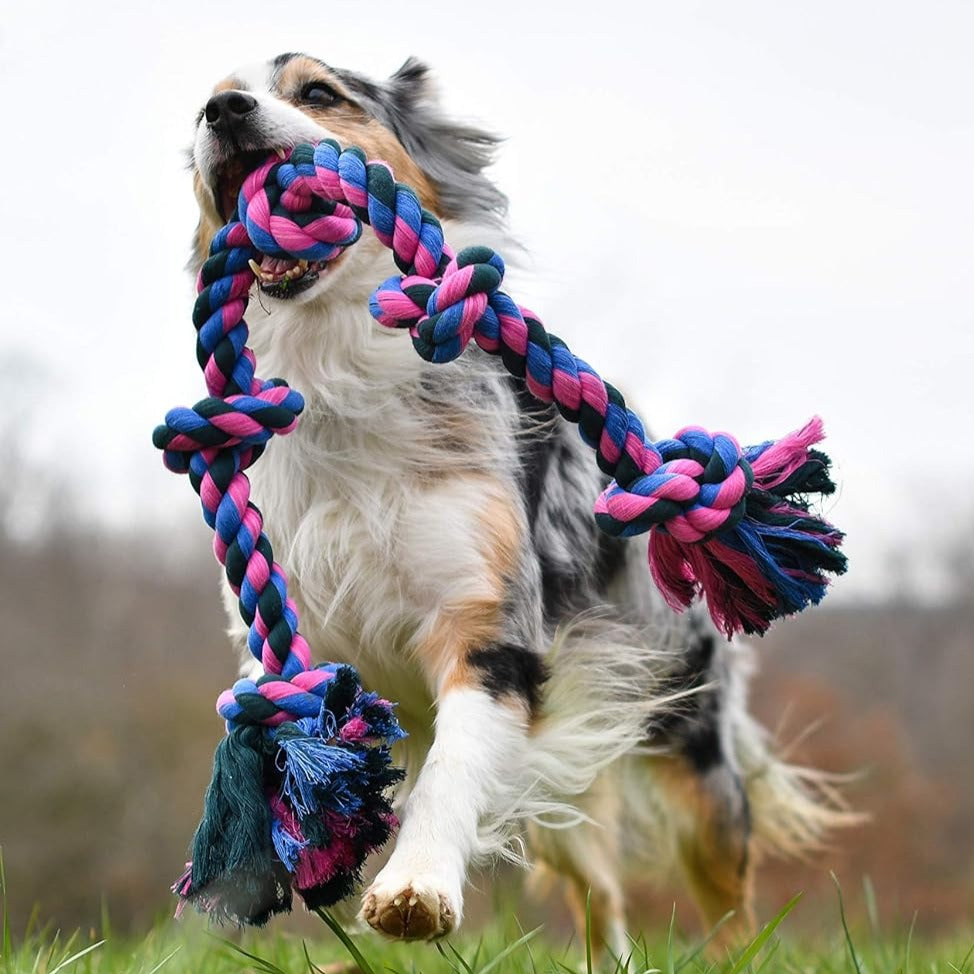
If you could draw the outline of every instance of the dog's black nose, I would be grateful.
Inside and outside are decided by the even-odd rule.
[[[229,131],[239,124],[250,113],[257,107],[257,100],[247,93],[237,90],[228,90],[220,93],[212,97],[206,104],[204,112],[207,123],[214,129],[218,131]]]

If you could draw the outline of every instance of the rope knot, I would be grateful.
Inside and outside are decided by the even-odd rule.
[[[463,352],[477,328],[483,321],[489,329],[497,330],[497,315],[490,305],[503,280],[505,267],[502,258],[488,247],[479,246],[464,249],[447,265],[440,283],[428,295],[425,315],[410,327],[415,349],[424,360],[439,363],[451,361]]]
[[[238,215],[252,244],[260,253],[272,257],[303,259],[311,261],[329,261],[358,240],[363,226],[350,206],[319,194],[317,190],[319,181],[313,161],[297,153],[297,157],[281,163],[273,156],[244,179],[238,200]]]
[[[735,438],[725,433],[710,433],[699,427],[686,427],[673,438],[657,442],[647,454],[643,465],[650,468],[622,484],[613,481],[596,502],[596,519],[606,533],[618,536],[630,536],[658,527],[684,544],[698,542],[736,527],[745,514],[747,496],[755,477]]]

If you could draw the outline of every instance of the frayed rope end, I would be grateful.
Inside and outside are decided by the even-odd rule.
[[[848,563],[840,548],[844,534],[811,510],[814,501],[834,493],[827,454],[810,448],[825,436],[822,421],[816,416],[803,428],[782,438],[728,453],[731,437],[691,429],[660,445],[664,463],[651,475],[637,479],[625,489],[610,484],[596,505],[596,518],[607,532],[622,536],[650,529],[649,560],[652,577],[669,605],[680,611],[700,596],[705,600],[715,624],[729,637],[738,632],[763,635],[775,619],[793,614],[824,598],[831,575],[843,574]],[[698,485],[673,502],[690,478]],[[695,464],[696,476],[687,478],[688,464]],[[723,523],[711,531],[704,529],[718,519]],[[637,509],[640,520],[628,515]]]
[[[217,748],[212,779],[205,797],[203,815],[193,843],[192,861],[172,889],[180,898],[177,916],[188,902],[218,921],[261,926],[274,914],[291,910],[293,888],[311,908],[330,906],[351,893],[360,878],[360,869],[367,856],[384,844],[398,824],[391,807],[387,790],[403,778],[402,771],[391,764],[390,746],[404,736],[389,702],[361,689],[354,668],[341,666],[326,684],[319,715],[267,726],[255,725],[234,726]]]

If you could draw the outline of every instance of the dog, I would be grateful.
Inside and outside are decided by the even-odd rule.
[[[247,320],[262,375],[283,375],[307,400],[302,422],[292,435],[274,441],[250,477],[301,613],[303,631],[319,658],[356,665],[365,683],[395,697],[408,737],[408,780],[397,800],[402,822],[394,850],[362,896],[360,918],[388,937],[426,941],[448,934],[462,922],[464,886],[472,864],[500,855],[532,863],[539,879],[560,879],[581,931],[588,911],[593,941],[622,957],[628,950],[623,864],[681,871],[708,927],[734,912],[721,934],[750,929],[752,875],[760,852],[801,853],[847,819],[817,772],[786,764],[746,708],[750,650],[724,640],[698,610],[678,617],[651,591],[645,540],[620,541],[599,532],[591,506],[606,482],[576,430],[504,372],[495,359],[473,347],[449,366],[422,363],[405,333],[379,328],[367,310],[370,291],[395,271],[390,253],[369,234],[331,263],[261,259]],[[499,140],[442,112],[428,68],[411,57],[389,79],[377,82],[303,54],[290,53],[232,73],[216,85],[198,113],[190,163],[200,212],[191,263],[198,270],[217,231],[233,213],[242,181],[270,152],[329,137],[387,162],[439,218],[453,248],[485,243],[504,255],[518,251],[504,223],[506,198],[487,174]],[[231,639],[240,651],[244,675],[255,675],[234,595],[226,588]]]

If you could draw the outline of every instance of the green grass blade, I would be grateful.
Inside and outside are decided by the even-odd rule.
[[[155,974],[167,963],[182,949],[183,945],[178,945],[172,951],[150,970],[146,974]]]
[[[9,927],[8,916],[6,882],[3,853],[3,847],[0,845],[0,901],[0,914],[2,914],[2,942],[0,942],[0,958],[9,959],[12,955],[12,940]]]
[[[586,897],[585,918],[585,946],[586,968],[587,974],[593,974],[593,970],[591,916],[591,888],[589,887]]]
[[[484,945],[484,939],[482,935],[478,940],[474,954],[470,962],[472,968],[476,969],[479,963],[480,956]],[[523,934],[523,930],[519,931]]]
[[[107,941],[101,940],[75,953],[58,964],[49,974],[56,974],[83,957],[91,953],[102,946]]]
[[[777,928],[785,918],[795,907],[803,895],[800,891],[785,905],[773,919],[769,921],[725,974],[738,974],[746,968],[770,939]]]
[[[830,876],[836,888],[839,906],[840,917],[845,939],[849,953],[857,974],[863,974],[863,970],[861,965],[848,927],[841,888],[838,879],[834,872],[830,871]]]
[[[678,974],[702,953],[724,925],[735,916],[735,910],[730,910],[722,917],[706,936],[692,951],[680,957],[676,963],[675,972]]]
[[[771,944],[766,953],[766,955],[757,968],[754,974],[760,974],[764,970],[775,955],[780,947],[781,943],[780,939],[775,939]]]
[[[903,969],[905,974],[909,974],[912,945],[913,936],[918,915],[918,911],[915,911],[912,918],[908,934],[906,948],[905,966]]]
[[[877,940],[881,940],[881,934],[877,900],[874,886],[869,876],[867,875],[863,877],[863,889],[867,915],[873,935]]]
[[[344,946],[359,966],[363,974],[376,974],[374,969],[336,919],[326,911],[320,908],[316,908],[315,912],[322,919]]]
[[[531,965],[531,974],[538,974],[537,965],[531,948],[530,943],[526,943],[526,949],[527,955]],[[519,931],[523,935],[525,932],[517,917],[513,917]]]
[[[889,971],[893,968],[889,942],[883,937],[876,893],[875,888],[870,877],[866,875],[863,879],[864,896],[866,905],[867,914],[872,932],[873,938],[879,958],[879,962],[882,970]]]
[[[456,946],[451,941],[446,941],[447,945],[467,974],[474,974],[473,966],[471,962],[467,962]]]
[[[453,946],[449,945],[451,950],[457,957],[463,967],[458,967],[454,960],[448,956],[442,943],[438,941],[433,946],[455,974],[464,974],[464,970],[469,971],[469,967]]]
[[[526,933],[513,943],[509,945],[500,953],[478,970],[477,974],[486,974],[498,967],[501,963],[528,943],[539,934],[544,926],[541,925]]]
[[[302,939],[302,947],[306,962],[308,966],[309,974],[323,974],[322,970],[315,965],[310,956],[306,941]]]
[[[224,938],[214,937],[218,941],[235,952],[251,960],[265,974],[288,974],[272,962],[256,954],[250,952],[238,945]]]
[[[674,902],[672,907],[666,945],[666,966],[665,970],[666,974],[675,974],[675,963],[673,953],[673,943],[675,923],[676,903]]]

